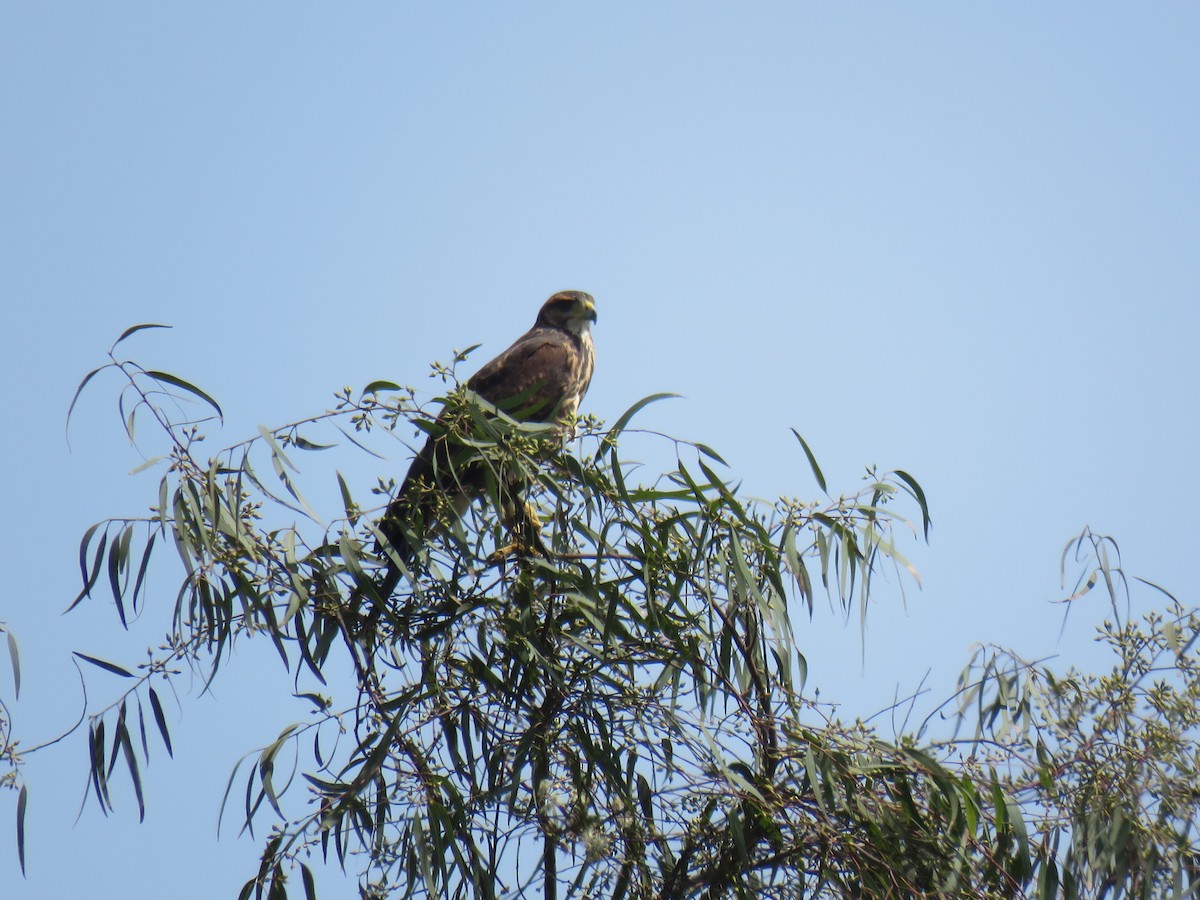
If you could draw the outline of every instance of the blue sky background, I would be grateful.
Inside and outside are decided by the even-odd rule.
[[[1196,539],[1190,492],[1200,441],[1195,350],[1200,269],[1200,8],[1192,4],[744,4],[12,3],[0,15],[0,290],[5,311],[0,617],[20,639],[25,680],[14,723],[26,746],[54,736],[78,715],[79,691],[71,649],[135,663],[164,630],[173,592],[127,636],[102,598],[60,617],[77,590],[77,540],[93,521],[146,509],[159,474],[126,475],[140,461],[119,430],[114,381],[97,383],[84,398],[66,443],[63,417],[75,386],[127,325],[151,320],[175,326],[130,341],[134,358],[193,380],[221,400],[229,419],[215,446],[329,407],[333,391],[382,377],[434,391],[427,363],[481,341],[477,365],[525,330],[550,292],[579,287],[597,297],[599,365],[585,408],[611,421],[640,396],[672,390],[687,398],[650,407],[641,423],[717,447],[752,494],[819,496],[789,425],[806,435],[835,493],[856,489],[865,464],[909,470],[925,485],[935,522],[929,546],[907,546],[925,582],[920,592],[882,584],[865,636],[823,608],[802,628],[812,686],[849,716],[870,714],[929,675],[934,697],[947,695],[974,642],[991,641],[1092,666],[1103,659],[1091,637],[1108,606],[1100,596],[1078,605],[1060,638],[1059,550],[1085,525],[1118,537],[1128,568],[1194,600]],[[91,805],[74,824],[86,772],[83,733],[30,759],[29,879],[16,874],[12,795],[0,798],[0,892],[8,899],[102,896],[232,897],[254,870],[261,840],[214,838],[218,803],[233,763],[305,714],[269,646],[244,643],[210,698],[189,694],[169,710],[177,758],[152,750],[145,825],[124,788],[108,821]],[[388,466],[363,457],[352,471],[360,490],[408,465],[401,448]],[[93,707],[118,685],[91,677]]]

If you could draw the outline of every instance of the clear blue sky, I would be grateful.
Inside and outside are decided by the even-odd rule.
[[[853,718],[914,687],[929,667],[935,695],[947,694],[974,641],[994,641],[1068,662],[1098,660],[1090,629],[1107,610],[1100,597],[1076,608],[1061,640],[1057,554],[1085,524],[1118,537],[1130,569],[1194,599],[1196,536],[1189,491],[1198,454],[1196,338],[1200,277],[1200,10],[1192,3],[962,4],[657,3],[553,4],[11,2],[0,17],[0,289],[5,311],[1,617],[21,639],[26,676],[14,723],[27,745],[55,735],[78,711],[72,648],[134,662],[163,629],[170,596],[126,637],[102,598],[60,618],[77,588],[76,543],[92,521],[146,509],[157,475],[127,476],[139,460],[121,435],[110,381],[87,394],[67,445],[62,424],[74,386],[126,325],[153,320],[176,328],[139,336],[133,354],[205,386],[230,413],[226,441],[326,408],[335,389],[381,378],[427,386],[427,363],[478,341],[482,360],[526,329],[544,297],[568,286],[596,295],[600,362],[586,408],[610,420],[643,395],[674,390],[687,398],[650,408],[643,423],[718,447],[753,494],[818,496],[789,425],[809,439],[835,492],[855,489],[864,464],[909,470],[926,486],[935,522],[929,546],[908,545],[925,587],[902,598],[885,584],[870,615],[863,661],[856,627],[823,610],[804,628],[813,685]],[[11,900],[104,896],[231,897],[254,869],[260,841],[214,835],[218,801],[235,760],[304,715],[269,647],[243,644],[212,699],[186,695],[170,711],[178,758],[153,754],[146,825],[123,790],[118,815],[104,821],[93,803],[74,826],[86,751],[78,737],[30,761],[29,879],[16,875],[11,796],[0,797],[0,894]],[[361,462],[360,487],[407,465],[401,454],[387,467]],[[93,704],[116,686],[93,677]]]

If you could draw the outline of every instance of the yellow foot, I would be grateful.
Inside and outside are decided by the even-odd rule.
[[[497,549],[489,555],[486,561],[489,566],[497,564],[508,558],[509,556],[516,555],[522,548],[521,543],[510,543]]]
[[[490,554],[487,560],[488,564],[496,564],[511,556],[518,555],[524,556],[537,555],[548,558],[549,552],[541,538],[541,522],[533,506],[526,501],[516,522],[512,524],[512,533],[514,540]]]

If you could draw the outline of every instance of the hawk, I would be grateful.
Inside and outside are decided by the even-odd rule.
[[[468,379],[467,388],[513,417],[528,422],[556,423],[560,436],[565,423],[574,417],[590,383],[594,366],[594,347],[590,329],[597,318],[593,296],[581,291],[568,290],[554,294],[543,305],[532,328]],[[472,501],[484,492],[488,476],[481,465],[452,465],[452,448],[444,435],[431,436],[414,459],[403,482],[379,524],[379,531],[391,546],[388,569],[377,587],[378,597],[386,602],[400,580],[401,570],[392,555],[408,566],[416,556],[413,538],[423,539],[436,529],[440,510],[450,509],[457,518],[463,515]]]

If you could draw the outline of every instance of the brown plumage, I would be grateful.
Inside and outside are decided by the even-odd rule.
[[[554,294],[543,305],[532,328],[468,379],[467,387],[508,414],[523,421],[564,423],[575,415],[589,385],[594,369],[594,347],[589,327],[597,319],[592,296],[580,291],[564,291]],[[452,465],[451,447],[444,438],[430,437],[413,461],[400,489],[378,525],[395,555],[407,565],[415,558],[416,547],[409,542],[409,534],[424,540],[436,526],[440,511],[448,508],[461,517],[471,502],[485,490],[486,474],[479,465]],[[400,580],[401,568],[391,559],[386,574],[376,588],[380,599],[387,600]]]

